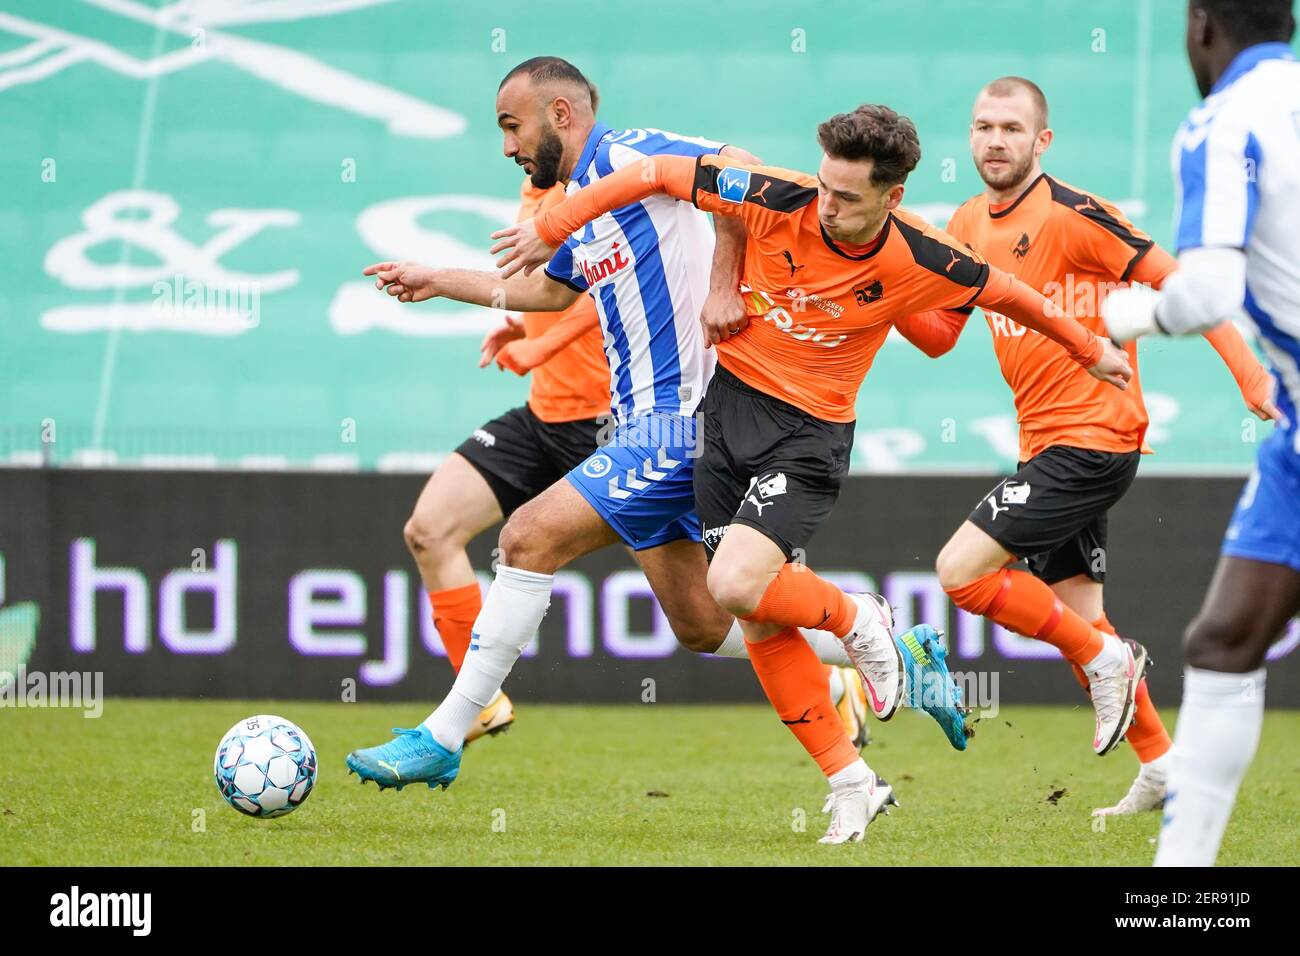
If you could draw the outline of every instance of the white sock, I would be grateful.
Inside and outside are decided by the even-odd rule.
[[[1265,671],[1261,669],[1245,674],[1231,674],[1186,667],[1183,699],[1174,742],[1164,823],[1155,860],[1155,866],[1213,866],[1240,783],[1257,749],[1263,718]]]
[[[1172,748],[1159,757],[1140,765],[1140,774],[1164,778],[1168,777],[1172,764]]]
[[[870,772],[868,767],[863,759],[859,759],[829,777],[828,781],[832,788],[837,788],[861,784],[868,779]]]
[[[739,619],[733,619],[731,626],[721,645],[711,653],[715,656],[739,659],[748,659],[749,655]]]
[[[841,700],[845,692],[845,683],[840,668],[832,668],[829,673],[829,691],[831,702],[837,706]]]
[[[800,628],[800,632],[823,663],[839,666],[852,666],[842,643],[832,632]],[[739,620],[733,620],[731,627],[719,648],[712,652],[713,656],[748,659],[749,655]]]
[[[822,663],[838,666],[852,666],[852,662],[848,656],[842,641],[830,631],[800,628],[800,632],[813,649]]]
[[[472,629],[471,644],[453,687],[439,707],[423,722],[439,744],[454,751],[462,745],[465,735],[481,710],[493,699],[516,661],[539,627],[549,605],[554,576],[497,565],[497,574]]]
[[[1103,648],[1096,657],[1081,666],[1090,678],[1106,673],[1121,665],[1124,660],[1124,646],[1118,637],[1108,634],[1103,634]]]

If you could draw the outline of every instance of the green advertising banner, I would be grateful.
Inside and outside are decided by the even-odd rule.
[[[1045,88],[1056,137],[1044,165],[1057,178],[1111,199],[1161,243],[1169,241],[1174,192],[1167,165],[1170,136],[1197,96],[1183,51],[1184,0],[969,0],[595,4],[581,10],[510,0],[481,5],[425,0],[4,0],[0,12],[0,463],[426,470],[481,423],[525,398],[526,380],[477,365],[479,340],[503,315],[455,303],[396,304],[359,274],[367,263],[397,257],[450,266],[490,268],[488,232],[514,220],[521,172],[503,153],[493,111],[498,81],[520,60],[543,53],[570,58],[600,87],[600,119],[616,127],[650,126],[740,144],[772,163],[810,170],[817,165],[816,123],[863,102],[885,102],[916,121],[925,153],[908,182],[905,204],[941,226],[955,206],[981,189],[967,146],[970,104],[982,84],[1002,74],[1024,74]],[[854,465],[860,471],[994,471],[1015,462],[1016,430],[1011,397],[994,361],[987,325],[977,318],[952,353],[936,361],[891,336],[860,395]],[[1242,471],[1250,464],[1259,435],[1226,369],[1205,341],[1144,341],[1141,365],[1156,452],[1144,467],[1166,471]]]

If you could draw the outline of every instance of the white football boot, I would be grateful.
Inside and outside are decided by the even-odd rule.
[[[1114,806],[1093,809],[1092,816],[1111,816],[1135,814],[1162,809],[1166,798],[1168,779],[1167,774],[1168,754],[1141,766],[1138,774],[1126,795]]]
[[[858,608],[853,629],[841,639],[847,654],[866,685],[869,706],[874,716],[883,721],[888,720],[893,716],[903,697],[905,673],[901,653],[892,634],[893,618],[891,608],[881,595],[865,593],[848,595]]]
[[[1096,674],[1089,673],[1089,693],[1095,710],[1096,720],[1093,748],[1098,755],[1105,755],[1117,746],[1127,732],[1135,716],[1137,688],[1146,668],[1147,656],[1145,648],[1133,640],[1122,640],[1108,633],[1104,640],[1119,645],[1116,660],[1100,668]]]
[[[837,845],[850,841],[859,842],[863,839],[867,827],[880,813],[889,814],[888,806],[899,806],[894,796],[892,787],[868,768],[868,777],[863,781],[834,788],[828,795],[822,812],[832,814],[828,830],[818,843]]]

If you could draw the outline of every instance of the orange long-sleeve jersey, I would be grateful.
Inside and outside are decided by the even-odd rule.
[[[590,296],[583,295],[563,312],[535,312],[522,314],[527,338],[538,339],[565,317],[590,321],[590,329],[531,371],[528,406],[538,418],[546,422],[563,422],[595,418],[610,411],[610,372],[595,306]],[[558,184],[548,190],[537,189],[526,177],[522,183],[518,221],[532,218],[564,200],[564,188]]]
[[[1131,224],[1112,204],[1043,174],[1013,202],[994,207],[983,194],[961,205],[948,224],[949,233],[998,267],[1028,283],[1097,334],[1105,335],[1100,307],[1109,291],[1127,282],[1142,282],[1158,288],[1177,268],[1177,261]],[[1020,429],[1020,456],[1023,461],[1056,444],[1120,453],[1143,448],[1148,420],[1138,375],[1136,340],[1125,347],[1135,374],[1124,392],[1095,379],[1067,359],[1054,343],[995,310],[984,310],[1001,372],[1013,391]],[[1229,322],[1206,335],[1248,397],[1266,395],[1268,374]],[[954,342],[966,317],[930,315],[900,321],[899,330],[931,355],[942,352]]]
[[[894,320],[931,309],[969,309],[977,305],[997,310],[1057,341],[1066,360],[1089,368],[1101,357],[1101,340],[1032,289],[902,208],[889,213],[880,234],[863,251],[835,243],[820,226],[817,180],[807,174],[774,167],[741,165],[711,154],[697,158],[657,156],[626,167],[582,189],[535,220],[538,236],[552,247],[596,217],[659,191],[690,202],[706,212],[742,217],[749,233],[741,282],[750,322],[743,332],[717,345],[720,363],[746,383],[826,421],[853,422],[858,390]]]

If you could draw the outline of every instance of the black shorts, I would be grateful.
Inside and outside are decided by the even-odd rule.
[[[728,526],[734,522],[756,528],[781,547],[788,559],[805,546],[833,507],[848,469],[855,424],[827,422],[747,385],[719,365],[701,405],[704,437],[702,452],[694,471],[694,489],[707,555],[711,559]]]
[[[553,484],[597,450],[601,420],[583,420],[555,423],[543,422],[526,405],[513,409],[480,427],[455,450],[466,459],[483,475],[506,516]]]
[[[1006,550],[1027,562],[1032,573],[1049,585],[1081,574],[1101,583],[1106,575],[1107,511],[1124,495],[1135,477],[1141,453],[1111,453],[1054,445],[1020,465],[1016,474],[997,485],[970,514],[969,520],[996,540]]]

